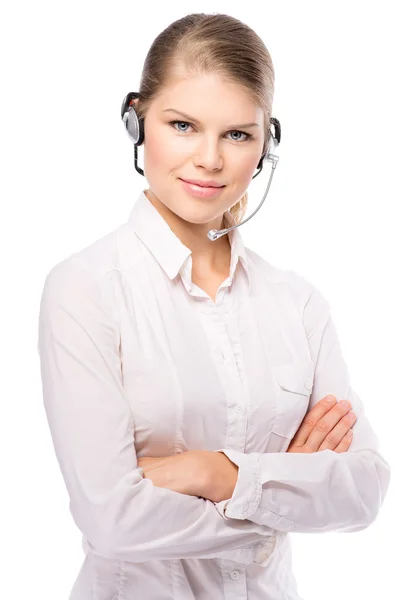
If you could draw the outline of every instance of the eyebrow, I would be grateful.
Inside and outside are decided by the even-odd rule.
[[[163,111],[164,112],[174,112],[199,125],[201,125],[201,123],[196,119],[184,113],[172,108],[168,108]],[[241,124],[231,125],[230,128],[233,129],[244,128],[255,127],[259,127],[259,123],[244,123],[246,124]]]

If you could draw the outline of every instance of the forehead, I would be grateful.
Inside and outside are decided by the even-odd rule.
[[[256,122],[261,125],[263,117],[263,111],[260,106],[256,104],[249,90],[238,84],[227,80],[224,76],[216,74],[201,74],[197,75],[184,74],[171,77],[155,100],[154,107],[157,111],[167,115],[174,114],[162,112],[169,108],[173,108],[193,116],[199,120],[213,120],[230,123]]]

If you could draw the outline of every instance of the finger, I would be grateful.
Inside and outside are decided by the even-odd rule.
[[[350,429],[346,434],[338,445],[334,450],[334,451],[338,453],[345,452],[347,451],[351,444],[353,439],[353,434],[354,436],[352,429]]]
[[[345,415],[327,435],[317,450],[333,449],[337,447],[337,446],[345,436],[356,420],[356,415],[351,411]]]
[[[293,438],[294,445],[303,446],[306,442],[314,428],[317,422],[337,404],[337,398],[333,395],[328,395],[323,398],[309,411],[306,414],[301,425]]]
[[[339,402],[334,405],[330,411],[317,421],[309,437],[306,441],[305,445],[313,451],[317,450],[329,434],[337,425],[350,411],[350,403],[346,404]],[[349,419],[343,422],[350,427],[353,423],[353,421],[349,423]],[[349,428],[346,426],[345,431]]]

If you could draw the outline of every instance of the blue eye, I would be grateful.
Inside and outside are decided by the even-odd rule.
[[[242,134],[247,136],[248,139],[249,136],[250,135],[240,131],[235,130],[237,131],[233,131],[229,133],[237,133]],[[241,140],[235,139],[233,140],[235,141],[239,141]]]
[[[171,125],[179,132],[182,133],[187,133],[187,130],[181,129],[177,129],[174,125],[181,124],[185,125],[187,126],[192,124],[186,121],[175,120],[168,123]],[[247,137],[243,140],[239,139],[233,139],[233,141],[238,141],[236,142],[244,141],[248,141],[253,138],[253,135],[242,131],[235,130],[227,133],[238,133],[243,135]]]
[[[169,123],[173,125],[178,123],[183,124],[189,125],[190,124],[184,121],[172,121]],[[185,131],[183,130],[178,130],[183,132]]]

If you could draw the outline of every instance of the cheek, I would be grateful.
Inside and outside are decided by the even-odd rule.
[[[239,153],[233,161],[233,167],[236,172],[243,174],[249,171],[253,171],[258,163],[260,154],[252,151],[244,152]]]
[[[232,169],[234,178],[242,183],[243,188],[246,189],[249,185],[259,160],[259,156],[252,153],[246,156],[240,157],[240,160],[236,161],[233,165]]]
[[[150,139],[146,140],[144,151],[144,158],[145,164],[149,164],[149,166],[160,167],[168,163],[170,154],[165,144],[159,142],[156,136]]]
[[[162,141],[158,136],[153,136],[152,139],[147,140],[144,149],[144,163],[145,169],[150,175],[152,172],[159,173],[162,171],[168,173],[177,169],[183,164],[184,159],[188,158],[187,152],[181,150],[181,145],[177,143],[173,142]]]

